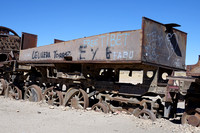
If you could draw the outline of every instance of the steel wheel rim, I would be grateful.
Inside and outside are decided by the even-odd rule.
[[[3,84],[1,80],[0,81],[0,95],[4,94],[3,93],[4,88],[3,90]]]
[[[47,104],[52,105],[56,105],[57,106],[62,105],[63,102],[61,101],[63,101],[62,92],[58,91],[54,91],[53,88],[53,87],[49,88],[44,92],[44,100],[45,100]]]
[[[150,116],[149,115],[145,113],[141,113],[139,116],[139,118],[147,120],[148,119],[150,119]]]
[[[198,113],[193,109],[189,110],[188,112],[184,112],[181,119],[181,123],[183,124],[187,124],[197,127],[199,127],[200,123],[199,125],[200,122],[199,121],[197,122],[192,122],[189,120],[193,117],[194,118],[196,113]]]
[[[27,98],[31,101],[35,101],[34,102],[38,101],[38,96],[36,90],[34,88],[31,88],[28,90],[29,98]]]
[[[144,109],[138,113],[137,116],[138,118],[147,120],[148,119],[152,120],[153,121],[157,120],[156,119],[156,118],[155,114],[151,111],[147,109]]]
[[[22,98],[22,95],[21,90],[16,86],[12,85],[8,87],[8,97],[14,99],[18,100]]]
[[[69,104],[73,107],[77,109],[83,109],[84,107],[84,97],[80,91],[78,91],[74,93],[70,101],[69,100]]]
[[[4,79],[0,79],[0,95],[2,95],[6,87],[6,84]]]
[[[103,109],[101,107],[97,106],[96,106],[92,109],[95,110],[97,112],[103,112]]]
[[[24,98],[32,102],[36,102],[40,101],[42,96],[40,87],[36,85],[32,85],[28,87],[25,92],[25,97]]]
[[[65,104],[63,105],[67,106],[67,105],[76,109],[86,109],[88,107],[89,103],[88,96],[86,92],[84,90],[80,89],[71,89],[65,96]]]
[[[108,107],[105,107],[107,106],[102,103],[96,103],[98,104],[94,104],[92,107],[92,111],[93,110],[96,112],[101,112],[108,113]]]

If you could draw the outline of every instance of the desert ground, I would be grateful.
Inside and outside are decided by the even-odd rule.
[[[155,121],[147,120],[140,119],[133,116],[134,115],[129,115],[124,112],[112,114],[106,114],[99,112],[94,112],[89,108],[85,110],[78,110],[68,107],[62,107],[50,106],[43,102],[36,103],[22,100],[15,100],[7,98],[0,96],[0,120],[1,118],[0,127],[0,133],[61,133],[107,133],[153,133],[157,132],[168,133],[199,133],[200,129],[196,127],[193,127],[189,125],[180,125],[180,118],[173,120],[167,120],[162,118]]]

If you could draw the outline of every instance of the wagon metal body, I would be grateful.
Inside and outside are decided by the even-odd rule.
[[[188,65],[187,68],[186,75],[194,79],[194,81],[192,82],[190,82],[190,84],[188,88],[187,93],[185,97],[185,102],[186,108],[185,106],[185,111],[182,117],[182,124],[188,124],[199,127],[200,125],[200,55],[198,61],[196,64],[192,65]]]
[[[11,90],[17,90],[18,95],[23,92],[25,99],[29,99],[31,101],[37,101],[44,99],[50,104],[70,106],[77,108],[86,108],[91,105],[94,110],[99,108],[105,112],[120,110],[127,110],[137,116],[140,117],[148,115],[153,121],[156,115],[163,115],[164,107],[160,99],[153,100],[151,97],[159,96],[163,98],[166,94],[167,82],[166,75],[173,75],[173,71],[178,70],[185,70],[185,65],[186,43],[187,34],[174,28],[178,24],[162,24],[147,18],[143,17],[142,22],[142,28],[138,30],[122,31],[109,33],[67,41],[55,40],[55,44],[31,48],[33,45],[28,46],[23,43],[29,41],[22,41],[21,45],[25,48],[20,50],[19,59],[17,61],[4,62],[4,67],[9,67],[11,62],[13,70],[15,73],[12,79],[12,83],[14,87],[11,87]]]
[[[173,25],[170,27],[146,18],[143,18],[142,25],[142,29],[138,30],[125,31],[119,32],[113,32],[94,36],[81,38],[79,39],[63,42],[53,44],[30,49],[22,50],[20,52],[20,61],[28,61],[51,60],[64,60],[64,57],[70,57],[71,61],[88,61],[91,63],[95,62],[104,63],[114,62],[119,63],[148,63],[160,66],[170,67],[176,69],[185,69],[185,60],[186,42],[187,34],[181,31],[172,28]]]

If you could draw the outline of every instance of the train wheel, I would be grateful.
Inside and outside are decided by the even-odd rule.
[[[13,85],[9,85],[7,89],[6,90],[6,94],[5,92],[6,97],[7,97],[18,100],[21,99],[22,99],[22,92],[18,87]]]
[[[92,106],[92,110],[96,111],[97,112],[101,112],[108,113],[108,108],[102,103],[97,103]]]
[[[84,90],[80,89],[71,89],[65,96],[64,105],[66,106],[70,106],[76,109],[86,109],[88,107],[89,103],[88,95],[87,94]]]
[[[153,121],[157,120],[156,119],[156,118],[155,114],[151,111],[147,109],[145,109],[141,110],[136,116],[139,118],[144,119],[149,119]]]
[[[26,100],[28,100],[32,102],[38,102],[42,100],[42,93],[40,87],[36,85],[33,85],[29,86],[29,87],[25,89],[24,98]]]
[[[61,91],[56,91],[52,88],[54,87],[51,87],[49,88],[44,91],[43,98],[46,102],[47,103],[50,105],[54,105],[59,106],[63,104],[63,96]]]
[[[187,124],[197,127],[200,125],[200,114],[195,111],[195,109],[191,109],[188,111],[183,113],[181,121],[182,124]]]
[[[4,79],[0,79],[0,95],[3,95],[4,91],[5,93],[6,87],[6,81]]]
[[[141,111],[141,109],[137,108],[133,109],[131,108],[128,110],[130,114],[132,114],[137,117],[138,115]]]

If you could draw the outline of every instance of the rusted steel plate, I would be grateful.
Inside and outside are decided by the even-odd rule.
[[[196,78],[189,77],[177,76],[167,76],[166,79],[175,80],[186,81],[191,82],[195,82]]]
[[[54,43],[56,43],[65,42],[63,40],[55,39],[54,38]]]
[[[136,63],[134,64],[139,64],[142,62],[140,61],[130,61],[132,60],[128,61],[108,61],[110,62],[104,61],[91,61],[93,62],[89,61],[85,61],[83,60],[77,61],[73,61],[57,60],[36,60],[38,61],[32,60],[28,60],[30,61],[18,61],[19,64],[52,64],[50,63],[55,64],[65,64],[72,63],[77,64],[75,63],[79,64],[80,63],[85,64],[83,63],[89,64],[93,64],[97,63],[97,64],[101,63],[112,64],[122,64],[120,63],[127,64],[131,64]]]
[[[143,45],[142,51],[143,55],[142,57],[142,61],[151,63],[156,64],[172,67],[181,69],[185,69],[185,65],[186,47],[186,42],[187,34],[183,32],[173,28],[169,29],[166,28],[167,25],[162,24],[144,17],[143,18],[143,23],[142,27],[143,31],[143,38],[142,47]]]
[[[126,61],[141,62],[148,64],[148,63],[160,66],[166,67],[170,67],[178,69],[185,69],[186,40],[187,34],[181,31],[177,30],[173,28],[165,28],[167,27],[174,26],[176,24],[170,25],[165,25],[149,19],[147,18],[143,18],[142,29],[138,30],[125,31],[119,32],[113,32],[74,40],[63,42],[53,44],[31,49],[23,50],[20,53],[20,61],[28,61],[51,60],[59,60],[78,61],[91,61],[91,63],[98,61],[106,62],[107,63],[113,61],[119,61],[124,64]]]
[[[25,49],[32,48],[37,46],[37,35],[26,33],[22,33],[22,44],[21,49]]]
[[[64,57],[70,56],[72,57],[72,61],[82,61],[80,60],[89,61],[112,61],[121,60],[119,61],[128,60],[133,60],[138,61],[136,60],[141,60],[141,30],[135,30],[133,31],[113,32],[111,33],[98,35],[69,41],[63,42],[58,43],[30,49],[24,50],[21,51],[20,55],[20,59],[21,61],[32,60],[63,60]]]
[[[187,69],[186,74],[188,76],[200,76],[200,56],[199,54],[199,58],[198,62],[194,65],[187,65]]]

